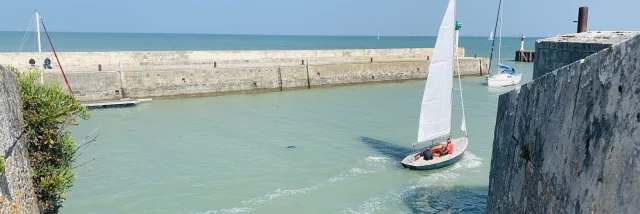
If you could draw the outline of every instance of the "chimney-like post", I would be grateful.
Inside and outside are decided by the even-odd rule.
[[[577,33],[587,32],[588,13],[588,7],[586,6],[584,6],[579,8],[577,31]]]

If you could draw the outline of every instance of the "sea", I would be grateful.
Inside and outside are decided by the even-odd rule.
[[[462,105],[458,90],[462,90],[469,140],[469,146],[462,159],[449,167],[427,171],[406,170],[399,164],[402,158],[420,147],[411,147],[416,140],[420,107],[425,80],[414,80],[397,83],[383,83],[248,94],[236,94],[212,97],[152,100],[134,107],[91,110],[91,118],[71,128],[74,137],[79,143],[97,137],[82,153],[76,164],[77,179],[63,204],[62,213],[198,213],[202,214],[239,213],[484,213],[488,195],[489,173],[498,97],[520,86],[487,87],[484,77],[469,76],[461,78],[462,88],[454,84],[452,135],[461,136]],[[229,50],[338,49],[401,48],[431,48],[435,45],[436,37],[314,36],[231,35],[103,33],[72,33],[52,32],[49,36],[57,52],[97,51]],[[533,63],[514,62],[515,50],[520,48],[520,37],[505,37],[502,41],[501,63],[511,66],[524,75],[520,85],[531,81]],[[34,34],[27,35],[23,32],[0,32],[0,52],[35,51]],[[466,48],[466,56],[490,57],[493,42],[485,37],[464,37],[460,37],[460,46]],[[536,38],[525,38],[525,49],[532,50]],[[43,51],[51,50],[47,36],[43,34]],[[497,39],[493,55],[494,67],[497,62]]]

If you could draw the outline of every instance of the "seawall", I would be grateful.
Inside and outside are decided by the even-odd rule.
[[[2,193],[0,196],[0,213],[39,213],[39,210],[31,179],[27,147],[21,137],[24,133],[21,112],[20,95],[16,78],[13,74],[0,64],[0,151],[5,160],[4,167],[4,172],[2,172],[0,189]]]
[[[405,48],[401,49],[348,49],[326,50],[250,50],[228,51],[139,51],[117,52],[56,52],[65,71],[97,71],[100,66],[105,70],[119,70],[121,64],[127,71],[138,70],[146,70],[150,67],[156,67],[160,69],[191,68],[212,68],[216,62],[218,68],[253,67],[292,66],[302,65],[302,61],[310,61],[315,64],[322,64],[380,62],[411,61],[425,60],[433,55],[433,48]],[[35,52],[22,52],[20,53],[0,53],[0,64],[9,64],[22,70],[29,68],[28,60],[32,58],[38,61],[39,54]],[[42,59],[49,57],[52,61],[53,72],[60,73],[55,71],[58,67],[54,54],[50,52],[42,52]],[[458,48],[458,55],[464,58],[464,48]]]
[[[350,50],[297,50],[253,51],[176,51],[154,52],[109,52],[97,53],[80,52],[58,53],[69,83],[77,97],[82,101],[93,101],[129,98],[147,98],[189,96],[201,96],[224,93],[285,90],[295,88],[310,88],[371,82],[405,80],[426,78],[430,59],[434,50],[426,47],[415,49],[372,49]],[[488,59],[482,58],[460,57],[460,75],[481,75],[487,71]],[[31,57],[37,57],[37,53],[0,53],[0,63],[14,64],[19,63],[24,64]],[[53,65],[54,69],[46,69],[44,81],[52,81],[65,84],[60,71]],[[464,56],[464,49],[460,48],[458,52],[459,56]],[[22,69],[29,69],[22,64]]]
[[[539,77],[515,90],[500,96],[494,138],[491,165],[487,213],[636,213],[640,208],[640,169],[638,165],[640,161],[640,85],[640,39],[637,32],[631,32],[628,40],[605,45],[604,49],[564,66],[558,62],[558,68]],[[551,53],[537,52],[536,67],[539,63],[548,65],[556,63],[548,61],[570,60],[575,56],[593,51],[590,45],[579,46],[589,34],[578,34],[571,37],[561,37],[552,39],[575,38],[577,53],[570,51]]]

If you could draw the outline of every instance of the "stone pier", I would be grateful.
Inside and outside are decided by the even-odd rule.
[[[170,51],[148,52],[67,52],[58,54],[70,85],[77,97],[83,101],[96,101],[129,98],[147,98],[193,96],[205,96],[226,93],[283,90],[297,88],[309,88],[358,83],[420,79],[426,78],[430,60],[434,50],[430,48],[409,48],[407,49],[364,49],[342,50],[271,50],[249,51]],[[460,57],[460,73],[465,76],[486,74],[489,59],[483,58],[464,57],[464,48],[459,48],[458,53]],[[22,70],[29,70],[28,58],[37,59],[37,53],[0,53],[0,64],[10,64]],[[43,53],[43,57],[51,57],[53,69],[46,69],[44,81],[65,84],[55,59],[51,53]]]

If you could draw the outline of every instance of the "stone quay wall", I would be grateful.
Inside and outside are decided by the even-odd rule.
[[[640,36],[636,35],[628,40],[609,46],[605,49],[545,74],[513,91],[500,96],[495,130],[491,163],[487,213],[637,213],[640,208],[640,142],[640,60]],[[558,57],[544,56],[545,52],[537,52],[540,57],[535,62],[543,64]],[[577,51],[581,53],[590,51]]]
[[[180,51],[150,52],[58,53],[66,75],[74,94],[82,101],[96,101],[129,98],[150,98],[196,96],[236,92],[284,90],[294,88],[309,88],[358,83],[403,80],[426,78],[430,60],[434,50],[429,48],[417,49],[374,49],[352,50],[309,50],[243,51]],[[460,74],[465,76],[486,74],[489,59],[483,58],[460,57]],[[17,60],[36,56],[23,53],[0,53],[0,63],[22,63]],[[46,69],[44,80],[65,84],[64,78],[54,62],[53,69]],[[458,52],[459,56],[464,56],[464,49],[460,48]],[[17,67],[23,69],[30,69],[22,65]]]

